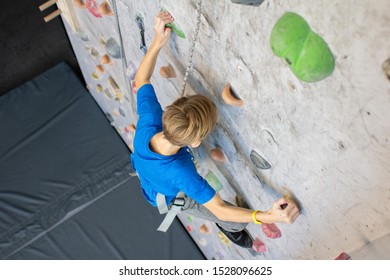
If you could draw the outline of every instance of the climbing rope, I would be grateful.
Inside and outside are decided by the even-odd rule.
[[[185,90],[187,82],[188,76],[193,67],[193,58],[195,46],[198,39],[198,35],[200,27],[202,10],[202,0],[198,0],[200,1],[197,4],[197,19],[195,31],[190,49],[189,50],[189,57],[187,66],[185,74],[183,79],[183,83],[182,87],[181,96],[185,96]]]
[[[180,96],[185,96],[185,90],[187,83],[188,77],[190,73],[193,68],[193,58],[196,42],[197,44],[201,21],[202,9],[202,0],[199,0],[197,4],[197,20],[196,25],[195,32],[193,36],[191,45],[189,49],[189,56],[185,74],[183,79],[183,83],[181,92]],[[114,12],[116,20],[116,28],[118,32],[121,50],[122,60],[122,65],[124,74],[126,73],[127,65],[124,49],[122,35],[119,22],[119,16],[116,3],[116,0],[111,0],[112,5]],[[131,89],[131,87],[128,83],[126,76],[125,78],[126,82],[126,86]],[[161,0],[159,2],[161,8]]]

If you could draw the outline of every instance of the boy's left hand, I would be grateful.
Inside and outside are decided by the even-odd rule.
[[[168,40],[171,34],[171,29],[164,26],[168,23],[170,23],[174,20],[172,16],[167,12],[160,12],[155,18],[155,23],[154,28],[156,33],[155,35],[155,39],[157,43],[161,46],[165,44]]]

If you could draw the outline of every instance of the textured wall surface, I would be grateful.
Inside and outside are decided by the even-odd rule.
[[[381,65],[390,55],[390,4],[389,0],[366,1],[362,0],[264,1],[260,7],[245,6],[221,0],[203,0],[199,34],[193,57],[193,69],[188,78],[185,95],[202,94],[210,97],[219,108],[219,119],[215,131],[194,153],[200,167],[199,172],[203,175],[210,171],[214,172],[224,186],[220,193],[224,199],[233,202],[237,194],[243,197],[251,208],[267,210],[276,198],[290,193],[302,206],[302,214],[293,225],[278,225],[282,233],[281,239],[268,239],[258,225],[250,224],[248,228],[253,237],[262,240],[268,248],[266,252],[256,254],[223,241],[214,225],[182,214],[180,218],[208,259],[333,259],[341,252],[355,252],[376,240],[389,234],[390,176],[390,82],[382,72]],[[189,52],[197,21],[197,0],[173,1],[148,1],[118,0],[110,2],[111,6],[116,3],[121,33],[119,34],[115,15],[96,18],[87,9],[75,8],[81,29],[76,33],[67,27],[69,36],[91,93],[105,112],[111,115],[112,123],[130,147],[134,135],[125,127],[137,121],[135,104],[136,96],[131,91],[131,80],[124,74],[134,72],[144,55],[140,49],[141,36],[135,18],[140,14],[144,21],[146,46],[150,45],[154,32],[153,27],[154,17],[162,7],[169,10],[188,37],[184,40],[174,34],[161,52],[152,81],[163,108],[180,96],[183,80],[189,57]],[[327,42],[335,57],[336,67],[332,75],[317,83],[304,83],[293,75],[285,61],[273,55],[269,43],[272,26],[287,10],[301,15],[318,34]],[[111,37],[120,43],[120,34],[123,40],[125,59],[113,59],[111,65],[103,65],[105,73],[94,70],[106,52],[104,43]],[[222,90],[228,82],[244,102],[244,106],[238,107],[225,104],[221,97]],[[253,149],[272,166],[266,170],[257,169],[249,156]],[[172,64],[177,74],[177,78],[163,79],[159,74],[159,67]],[[210,150],[220,146],[228,160],[224,163],[214,161],[209,157]],[[372,258],[390,258],[390,251],[366,254]],[[120,88],[116,93],[107,81],[110,75]],[[209,228],[209,234],[199,229],[203,223]],[[365,254],[355,255],[362,259]]]

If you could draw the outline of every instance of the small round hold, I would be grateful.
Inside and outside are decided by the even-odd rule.
[[[221,162],[226,162],[226,160],[225,156],[223,152],[220,148],[215,148],[210,151],[210,155],[213,160]]]
[[[105,73],[106,72],[104,68],[101,64],[100,64],[96,66],[96,70],[102,73]]]
[[[74,3],[76,7],[81,8],[87,8],[86,4],[85,4],[84,0],[74,0]]]
[[[85,42],[89,41],[89,38],[87,33],[82,29],[78,29],[77,34],[81,40],[85,41]]]
[[[101,60],[101,64],[112,64],[112,61],[108,54],[106,54],[102,56]]]
[[[131,132],[134,133],[136,131],[136,127],[133,123],[129,125],[125,128],[126,133],[127,132]]]
[[[208,227],[204,224],[202,224],[199,230],[200,232],[201,233],[206,234],[210,233],[210,231]]]
[[[114,98],[109,89],[107,87],[104,91],[105,96],[109,99],[113,99]]]
[[[104,38],[105,37],[100,36],[102,37],[99,37],[99,44],[103,46],[107,45],[106,44],[106,42]]]
[[[135,76],[137,72],[137,68],[135,64],[130,60],[128,64],[128,68],[126,70],[126,77],[130,80],[134,80],[135,78]]]
[[[126,113],[124,109],[122,108],[124,107],[119,107],[119,111],[120,115],[123,115],[121,116],[126,117]]]
[[[177,77],[176,73],[174,69],[170,63],[168,66],[162,66],[160,69],[160,75],[165,78],[173,78]]]
[[[114,117],[119,117],[120,113],[119,113],[118,109],[114,109],[112,112],[112,115],[116,116]]]
[[[103,90],[103,88],[101,84],[98,84],[96,87],[96,91],[99,93],[101,93]]]
[[[203,237],[202,237],[198,239],[198,243],[199,245],[204,247],[207,246],[207,239],[206,239]]]
[[[94,57],[96,57],[100,54],[99,53],[96,49],[92,47],[90,50],[90,54]]]
[[[99,74],[95,72],[94,71],[91,75],[94,80],[99,80],[100,78]]]

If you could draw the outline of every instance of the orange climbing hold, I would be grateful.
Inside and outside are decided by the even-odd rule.
[[[177,77],[176,73],[174,69],[170,63],[168,66],[162,66],[160,69],[160,75],[165,78],[173,78]]]
[[[126,132],[133,132],[133,134],[136,130],[136,126],[132,123],[133,124],[128,125],[125,129]]]
[[[108,2],[106,1],[105,1],[99,5],[98,10],[102,15],[110,16],[114,14],[113,13]]]
[[[85,2],[82,0],[74,0],[74,3],[76,7],[81,8],[87,8]]]
[[[204,224],[202,224],[200,228],[200,233],[202,233],[206,234],[210,233],[210,229]]]
[[[102,73],[105,73],[106,72],[103,66],[99,64],[99,65],[96,66],[96,70]]]
[[[281,236],[282,235],[280,230],[277,226],[277,225],[273,223],[269,224],[264,223],[261,225],[262,229],[262,230],[267,237],[273,239],[280,238]]]
[[[108,54],[106,54],[102,56],[101,60],[101,64],[112,64],[112,60],[110,58]]]
[[[226,159],[224,154],[222,150],[222,149],[219,148],[215,148],[210,151],[210,155],[213,160],[221,162],[226,162]]]
[[[224,88],[222,92],[222,98],[226,104],[230,104],[229,105],[242,107],[244,103],[243,100],[241,100],[233,90],[231,87],[230,83],[227,83]]]

